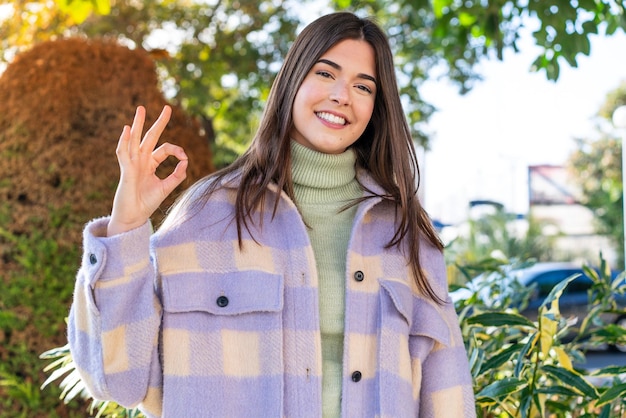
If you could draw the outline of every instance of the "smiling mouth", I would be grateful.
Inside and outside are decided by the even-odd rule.
[[[347,121],[343,118],[326,112],[316,112],[316,116],[320,118],[321,119],[334,124],[342,125],[346,125]]]

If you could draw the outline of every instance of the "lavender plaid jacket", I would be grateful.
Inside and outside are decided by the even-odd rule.
[[[196,216],[152,234],[149,224],[115,237],[103,238],[108,220],[104,218],[89,222],[84,233],[84,253],[69,319],[68,337],[76,367],[93,396],[130,407],[139,405],[147,416],[184,418],[203,417],[321,417],[321,353],[316,266],[306,229],[293,202],[282,195],[275,218],[271,217],[273,199],[268,199],[261,229],[252,229],[256,242],[244,233],[244,248],[239,250],[233,214],[234,188],[221,189]],[[475,417],[474,400],[467,358],[453,304],[439,306],[419,295],[412,283],[405,259],[396,248],[384,248],[394,232],[394,211],[390,203],[374,197],[358,206],[347,256],[344,367],[342,405],[343,417]],[[446,272],[442,252],[422,242],[422,262],[435,290],[447,299]],[[361,172],[359,178],[369,190],[383,191]]]

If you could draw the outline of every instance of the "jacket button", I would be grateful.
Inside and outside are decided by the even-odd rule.
[[[360,381],[362,377],[362,373],[360,371],[356,371],[352,373],[351,378],[353,382],[358,382]]]
[[[97,258],[95,254],[91,253],[89,255],[89,260],[90,264],[95,265],[97,262]]]
[[[364,274],[363,272],[359,270],[354,273],[354,279],[358,282],[360,282],[364,280]]]
[[[217,298],[216,302],[219,307],[225,307],[228,305],[229,301],[227,297],[225,296],[221,296]]]

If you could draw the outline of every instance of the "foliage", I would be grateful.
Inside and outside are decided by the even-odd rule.
[[[79,24],[85,21],[93,12],[101,15],[106,15],[110,13],[111,9],[111,4],[110,0],[56,0],[56,3],[60,11],[70,16],[75,23]]]
[[[184,0],[161,1],[105,0],[41,0],[33,1],[1,2],[6,6],[7,14],[0,27],[0,55],[10,60],[16,52],[37,42],[59,36],[112,37],[151,51],[160,65],[164,89],[188,111],[204,121],[206,129],[215,135],[214,157],[216,166],[223,166],[239,155],[251,139],[271,82],[302,18],[295,10],[320,2],[303,1],[295,8],[291,0],[255,2],[250,0],[197,2]],[[482,59],[494,56],[502,58],[505,48],[517,51],[521,31],[530,21],[538,25],[533,31],[534,41],[543,49],[532,68],[545,71],[548,79],[557,80],[561,61],[575,67],[577,54],[589,55],[589,38],[596,34],[610,35],[626,27],[623,3],[611,0],[549,1],[522,2],[506,0],[491,1],[486,8],[484,1],[422,0],[334,0],[327,3],[336,10],[351,9],[361,14],[374,15],[388,31],[397,62],[400,88],[408,119],[416,141],[427,148],[429,135],[422,128],[435,109],[420,97],[421,84],[436,71],[460,86],[462,92],[467,92],[480,77],[475,65]],[[447,68],[441,72],[441,63]]]
[[[610,122],[613,111],[621,105],[626,104],[626,83],[608,94],[605,102],[599,111],[600,122],[597,126],[598,138],[577,139],[577,148],[568,158],[567,165],[574,179],[581,189],[581,203],[593,211],[597,227],[598,233],[608,236],[616,248],[619,259],[618,263],[623,265],[624,245],[623,214],[622,154],[621,139],[615,135]]]
[[[582,196],[582,203],[593,211],[598,233],[609,236],[617,249],[618,258],[622,256],[624,247],[623,240],[622,180],[621,165],[621,142],[615,138],[605,136],[596,140],[577,140],[577,150],[568,157],[568,163],[571,172],[581,188]]]
[[[624,82],[616,88],[608,93],[604,103],[602,105],[598,112],[598,116],[602,119],[608,121],[612,120],[613,113],[618,107],[626,105],[626,82]]]
[[[78,249],[60,246],[55,237],[42,233],[20,235],[10,232],[2,226],[5,216],[0,212],[0,244],[9,242],[9,253],[1,253],[3,261],[12,260],[18,265],[10,270],[6,264],[0,272],[0,281],[3,291],[0,300],[0,337],[4,343],[0,347],[0,417],[73,417],[72,410],[77,407],[77,401],[66,407],[59,407],[57,399],[60,392],[57,388],[45,393],[40,392],[39,386],[44,377],[38,355],[47,345],[60,342],[64,337],[63,319],[67,314],[68,305],[71,298],[71,287],[67,287],[67,278],[75,274],[75,260],[79,258]],[[58,231],[65,229],[61,221],[65,218],[63,209],[51,209],[51,218]]]
[[[247,0],[192,2],[185,0],[164,1],[158,0],[137,1],[123,0],[112,2],[109,14],[93,14],[79,25],[48,0],[25,2],[12,2],[11,13],[1,22],[0,31],[4,41],[0,42],[0,55],[8,61],[19,51],[31,47],[33,43],[61,36],[103,37],[116,39],[122,43],[149,51],[158,66],[163,90],[173,103],[182,105],[185,110],[203,122],[204,128],[214,140],[214,164],[222,167],[240,154],[251,139],[270,86],[298,26],[299,20],[282,1],[258,1]],[[83,0],[68,2],[72,9],[92,2]],[[36,24],[23,25],[28,21]],[[24,26],[16,25],[17,20]]]
[[[525,219],[519,219],[516,215],[508,213],[501,209],[497,209],[492,213],[484,214],[478,217],[470,217],[466,224],[458,226],[456,236],[447,245],[445,256],[448,264],[463,264],[470,265],[491,257],[495,257],[506,260],[514,257],[518,259],[532,259],[540,261],[548,261],[552,259],[554,251],[553,238],[543,233],[546,225],[530,216]],[[450,282],[459,282],[458,271],[450,270]]]
[[[560,315],[558,300],[575,275],[555,286],[538,310],[537,321],[531,321],[519,313],[518,306],[526,306],[531,292],[521,292],[509,289],[508,298],[502,298],[500,303],[495,305],[481,296],[489,293],[476,288],[467,299],[459,299],[456,303],[471,365],[479,417],[614,417],[626,415],[626,366],[608,367],[593,371],[583,369],[575,365],[584,363],[586,349],[604,344],[626,343],[626,330],[604,323],[602,313],[609,311],[626,315],[626,309],[619,310],[615,300],[617,294],[626,295],[626,282],[623,275],[616,281],[612,281],[611,272],[605,261],[600,259],[600,273],[586,266],[584,271],[595,282],[589,294],[592,307],[587,317],[578,325]],[[507,270],[520,263],[512,260],[503,265],[501,260],[487,258],[474,265],[459,267],[469,280],[476,271],[496,273],[496,279],[485,286],[498,288],[498,277],[504,278]],[[572,333],[572,340],[564,338]]]
[[[624,2],[611,0],[547,1],[534,0],[528,1],[499,0],[486,2],[478,0],[435,0],[431,1],[398,0],[392,1],[370,0],[334,0],[337,6],[359,8],[374,7],[388,17],[398,12],[400,28],[393,26],[395,32],[405,33],[411,37],[426,38],[429,45],[448,66],[450,79],[459,82],[465,91],[477,77],[473,66],[482,59],[495,56],[502,60],[504,50],[509,48],[517,52],[521,31],[529,25],[536,45],[541,48],[540,54],[533,63],[533,70],[544,70],[548,79],[556,80],[559,76],[562,61],[576,68],[578,54],[590,55],[590,37],[599,34],[612,35],[619,29],[626,29]],[[408,47],[403,49],[416,60],[420,60],[422,50],[412,52]],[[419,14],[420,20],[414,19]]]
[[[67,412],[77,405],[65,406],[57,401],[57,393],[48,390],[37,399],[29,400],[29,388],[37,388],[45,378],[39,357],[42,351],[67,341],[63,320],[70,306],[75,275],[80,263],[81,233],[85,222],[110,210],[120,170],[114,152],[119,127],[131,120],[137,103],[143,103],[148,110],[148,120],[154,119],[166,101],[158,87],[154,64],[144,51],[129,49],[111,42],[77,39],[71,39],[39,44],[24,53],[6,69],[0,78],[0,165],[0,306],[0,372],[7,384],[0,387],[0,417],[24,414],[30,418],[51,417],[56,406]],[[179,107],[173,106],[171,119],[164,134],[164,138],[173,138],[194,157],[187,169],[187,185],[211,172],[209,147],[198,126]],[[180,191],[176,191],[151,218],[157,226],[167,206]],[[168,159],[161,168],[170,169],[175,161]]]
[[[69,344],[64,346],[51,349],[41,354],[41,358],[47,360],[53,360],[44,370],[51,373],[42,386],[42,389],[46,387],[51,383],[57,380],[62,379],[58,386],[62,389],[60,397],[66,404],[78,397],[86,399],[91,398],[83,381],[80,377],[76,369],[69,348]],[[137,409],[127,409],[113,402],[107,401],[99,401],[92,398],[89,413],[93,415],[95,411],[95,417],[124,418],[140,418],[145,416]]]
[[[503,59],[503,53],[506,49],[518,52],[522,31],[531,31],[536,45],[540,47],[540,53],[529,70],[544,71],[548,79],[556,81],[559,77],[561,63],[576,67],[578,54],[590,55],[590,38],[595,35],[612,35],[619,29],[626,29],[624,3],[612,0],[548,1],[531,0],[526,2],[507,0],[486,1],[476,0],[333,0],[332,4],[338,9],[350,8],[361,14],[375,16],[388,30],[400,75],[399,80],[405,108],[415,138],[421,145],[428,147],[428,133],[422,129],[422,124],[428,121],[435,109],[420,97],[420,88],[424,81],[435,76],[445,78],[457,85],[463,94],[469,91],[481,78],[476,66],[481,60],[494,58]]]
[[[115,1],[110,15],[93,16],[82,24],[71,28],[73,32],[85,34],[90,37],[101,36],[114,37],[151,51],[161,71],[164,90],[174,101],[179,103],[191,114],[195,115],[204,122],[205,129],[213,133],[215,138],[214,161],[217,167],[229,162],[242,152],[251,139],[270,86],[300,21],[284,5],[285,1],[225,1],[191,2],[183,0],[165,2],[153,0],[140,3],[130,0]]]
[[[10,1],[6,0],[0,0],[0,61],[5,63],[12,60],[18,53],[40,42],[49,40],[61,34],[69,26],[74,22],[69,15],[60,13],[52,0],[35,1],[23,0]]]

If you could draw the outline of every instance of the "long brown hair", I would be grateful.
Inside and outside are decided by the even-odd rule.
[[[242,228],[248,229],[256,208],[263,205],[268,185],[274,183],[295,201],[291,173],[290,133],[293,127],[292,109],[296,94],[306,75],[322,55],[339,42],[347,39],[364,40],[372,46],[375,52],[377,88],[373,113],[370,122],[362,135],[352,146],[357,156],[357,166],[368,171],[376,182],[387,192],[384,198],[396,202],[398,227],[387,247],[399,246],[406,241],[407,256],[418,290],[436,302],[442,302],[441,297],[436,294],[421,267],[419,255],[420,235],[424,236],[432,245],[441,250],[443,247],[427,214],[418,201],[417,194],[419,171],[415,150],[399,97],[392,54],[386,36],[376,23],[347,12],[338,12],[321,17],[308,25],[294,41],[274,82],[258,129],[248,150],[227,167],[208,177],[192,188],[202,193],[187,193],[187,203],[193,205],[197,203],[204,204],[212,193],[219,187],[223,178],[230,173],[238,172],[240,181],[235,204],[235,217],[240,244]],[[274,208],[278,206],[279,198],[277,193]]]

